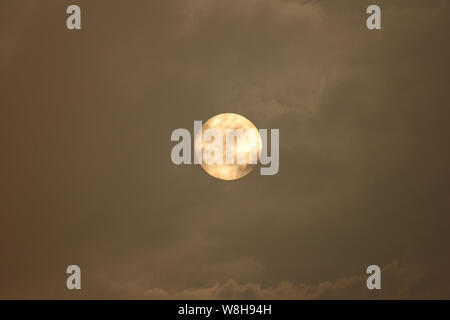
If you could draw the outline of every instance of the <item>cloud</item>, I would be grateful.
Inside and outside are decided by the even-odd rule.
[[[3,151],[0,227],[1,297],[131,298],[204,297],[370,298],[449,297],[448,276],[449,147],[448,60],[449,1],[409,1],[407,6],[388,1],[382,5],[382,31],[372,32],[365,27],[365,1],[350,0],[334,1],[231,0],[227,1],[137,1],[132,5],[124,1],[81,1],[85,26],[80,33],[69,33],[64,26],[65,4],[55,5],[50,1],[28,1],[32,8],[13,0],[0,3],[1,66]],[[277,176],[261,177],[256,173],[229,183],[213,179],[196,166],[175,166],[170,160],[170,134],[174,128],[191,128],[194,120],[205,120],[223,111],[243,114],[259,128],[280,128],[280,172]],[[82,267],[83,289],[77,296],[65,289],[65,267],[74,263]],[[384,266],[380,294],[365,289],[365,267],[373,263]]]
[[[395,260],[381,269],[382,289],[379,291],[371,291],[367,289],[366,284],[367,275],[357,275],[346,277],[333,281],[325,281],[316,285],[302,284],[297,284],[291,281],[282,281],[272,286],[264,286],[255,282],[244,283],[231,279],[222,283],[216,282],[210,286],[170,292],[160,288],[145,289],[138,286],[132,286],[128,283],[119,283],[115,282],[109,287],[108,292],[112,297],[117,296],[141,299],[252,299],[260,300],[277,299],[289,300],[298,299],[342,299],[375,298],[391,299],[402,298],[410,289],[414,289],[417,285],[424,281],[423,268],[417,265],[402,266]]]
[[[31,20],[32,22],[33,13],[36,11],[37,3],[28,1],[26,1],[19,4],[16,2],[2,2],[0,9],[0,68],[4,68],[10,65],[11,61],[14,57],[20,47],[24,47],[24,42],[26,37],[25,34],[32,26]]]
[[[227,16],[231,16],[243,19],[251,19],[260,16],[268,19],[272,22],[280,24],[290,24],[300,21],[308,23],[317,23],[319,18],[323,18],[323,12],[320,6],[313,3],[294,1],[260,0],[250,0],[246,1],[232,0],[224,1],[194,0],[181,3],[179,10],[184,15],[184,23],[182,24],[184,31],[191,32],[202,26],[202,23],[207,22],[209,17]]]

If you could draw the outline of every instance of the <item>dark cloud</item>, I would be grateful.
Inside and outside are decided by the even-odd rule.
[[[0,5],[0,56],[2,176],[0,226],[0,297],[5,298],[109,298],[234,298],[450,298],[448,274],[449,208],[448,98],[448,1],[378,1],[382,9],[382,31],[368,31],[365,26],[365,9],[372,1],[205,1],[82,1],[83,31],[71,33],[65,29],[66,2],[3,1]],[[205,120],[225,111],[244,115],[260,128],[280,128],[280,173],[266,178],[255,172],[233,183],[214,180],[196,166],[174,166],[170,160],[170,133],[177,128],[192,128],[193,120]],[[373,263],[383,266],[383,290],[375,296],[365,288],[365,268]],[[70,263],[82,266],[83,290],[75,294],[65,289],[65,269]]]

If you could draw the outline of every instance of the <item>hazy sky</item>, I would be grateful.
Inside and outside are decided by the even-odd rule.
[[[0,1],[0,298],[441,298],[450,298],[450,189],[449,110],[450,4],[449,0],[333,1],[244,0],[128,1],[49,1]],[[280,128],[280,172],[274,176],[259,176],[259,169],[239,181],[222,181],[212,178],[198,166],[175,166],[170,160],[172,130],[179,128],[193,129],[193,123],[227,111],[244,115],[259,128]],[[65,23],[67,5],[75,3],[82,8],[82,31],[67,31]],[[382,266],[382,291],[375,292],[366,289],[366,268],[373,263]],[[82,269],[82,291],[66,290],[66,266],[77,263]],[[382,8],[382,31],[369,31],[366,27],[366,7],[374,3]]]

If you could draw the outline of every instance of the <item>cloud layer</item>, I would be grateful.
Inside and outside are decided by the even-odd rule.
[[[82,32],[67,32],[64,22],[66,3],[22,1],[20,6],[10,0],[0,3],[0,113],[2,158],[0,196],[0,298],[278,298],[282,299],[349,298],[449,298],[449,254],[449,139],[448,78],[450,47],[448,43],[449,1],[382,1],[382,31],[369,31],[365,26],[365,10],[371,1],[254,1],[132,1],[79,1],[83,16]],[[205,120],[223,111],[243,114],[259,128],[280,128],[280,170],[277,176],[261,177],[255,171],[244,179],[228,183],[212,179],[197,166],[175,166],[170,160],[170,133],[178,127],[192,130],[193,120]],[[365,288],[365,269],[372,264],[383,266],[382,291],[374,294]],[[83,273],[83,290],[76,293],[65,290],[66,270],[68,264],[79,264]]]

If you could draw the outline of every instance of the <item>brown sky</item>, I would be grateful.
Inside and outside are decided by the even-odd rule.
[[[449,66],[450,1],[417,1],[324,1],[251,0],[123,1],[29,1],[1,0],[0,5],[0,180],[0,298],[446,298],[450,298],[450,235]],[[248,118],[259,128],[280,128],[280,170],[277,176],[260,176],[257,171],[240,180],[229,182],[212,179],[198,166],[176,166],[170,161],[171,131],[179,127],[192,130],[193,120],[205,120],[222,112],[235,112]],[[82,30],[73,32],[65,29],[66,7],[75,2],[82,8]],[[370,263],[382,266],[382,291],[367,291],[365,270]],[[67,265],[76,264],[82,268],[82,290],[76,293],[65,288]],[[372,3],[382,8],[382,31],[367,31],[365,9]]]

